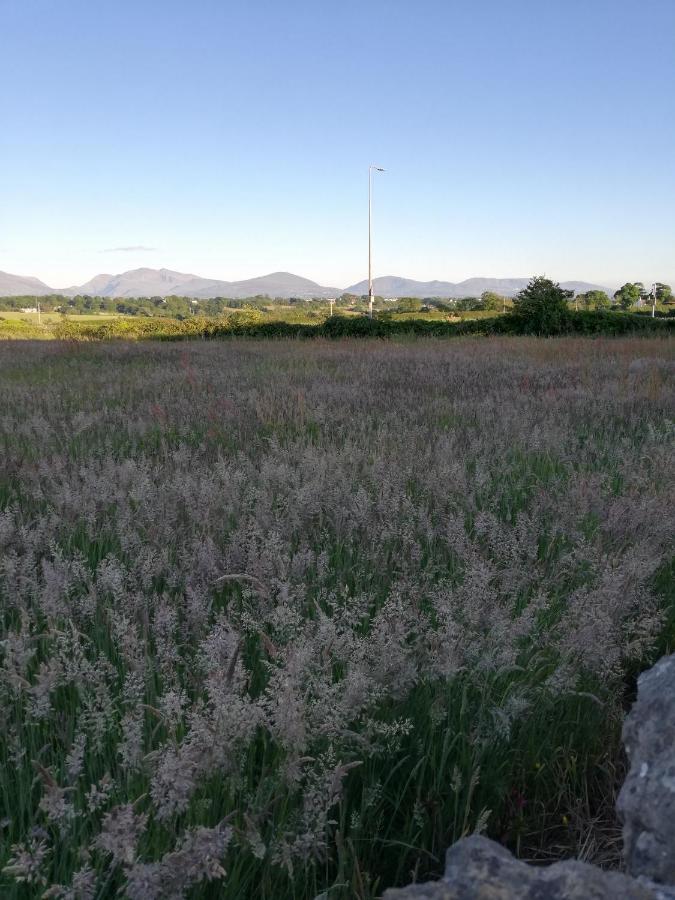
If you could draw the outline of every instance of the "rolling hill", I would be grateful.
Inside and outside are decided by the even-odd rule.
[[[374,294],[387,297],[427,297],[454,298],[479,296],[487,290],[509,297],[514,296],[528,284],[529,278],[498,278],[476,277],[456,283],[435,280],[427,282],[418,281],[397,276],[384,276],[373,279]],[[561,287],[573,290],[577,293],[598,289],[611,293],[610,288],[581,281],[561,282]],[[367,294],[368,284],[365,280],[348,287],[345,292],[359,295]]]
[[[29,295],[35,296],[58,293],[37,278],[26,276],[15,275],[3,272],[0,272],[0,296],[4,297]]]
[[[233,298],[244,298],[260,294],[272,297],[323,297],[334,296],[339,293],[338,289],[324,287],[310,280],[285,272],[277,272],[267,275],[239,281],[227,281],[207,278],[165,269],[141,268],[115,275],[101,274],[82,285],[69,288],[63,292],[68,295],[83,294],[125,298],[144,296],[168,296],[173,294],[200,299],[222,296]]]
[[[311,280],[286,272],[275,272],[262,276],[236,281],[213,279],[166,269],[140,268],[117,274],[99,274],[83,284],[63,289],[52,288],[36,278],[0,272],[0,296],[60,294],[71,296],[82,294],[107,297],[124,298],[178,295],[199,299],[206,299],[218,296],[239,299],[259,295],[277,298],[320,298],[335,297],[344,292],[362,295],[367,293],[368,286],[365,280],[344,289],[323,286]],[[513,296],[528,283],[529,278],[472,278],[456,283],[436,280],[423,282],[398,276],[382,276],[373,280],[376,295],[388,297],[401,297],[405,296],[451,298],[478,296],[486,289],[503,295]],[[581,281],[568,281],[560,284],[576,293],[596,289],[612,292],[609,288]]]

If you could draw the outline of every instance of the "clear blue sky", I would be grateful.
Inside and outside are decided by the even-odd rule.
[[[40,277],[56,287],[82,282],[99,272],[117,272],[147,264],[230,280],[285,269],[340,288],[366,275],[367,165],[372,162],[388,168],[375,184],[375,273],[456,280],[475,275],[516,276],[544,273],[557,279],[579,278],[614,285],[625,280],[675,280],[675,0],[342,0],[335,2],[288,0],[0,0],[0,270]]]

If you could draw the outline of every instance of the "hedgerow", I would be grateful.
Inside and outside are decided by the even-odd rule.
[[[502,335],[535,334],[542,336],[565,334],[610,335],[675,333],[674,318],[652,318],[647,316],[609,311],[571,311],[556,321],[554,332],[542,331],[522,317],[510,314],[472,320],[453,321],[426,319],[401,319],[336,315],[316,324],[266,320],[256,310],[223,318],[214,319],[198,316],[185,320],[162,318],[121,317],[98,322],[62,321],[41,325],[13,320],[0,320],[0,339],[24,338],[87,341],[110,340],[158,340],[167,341],[232,337],[285,338],[346,338],[359,337],[387,339],[397,336],[423,336],[443,338],[476,335]]]

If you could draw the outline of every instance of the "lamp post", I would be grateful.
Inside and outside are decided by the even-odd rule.
[[[371,235],[372,231],[372,189],[373,171],[384,172],[385,170],[379,166],[369,165],[369,198],[368,221],[368,286],[369,308],[369,316],[372,320],[373,314],[373,296],[372,273],[372,239]]]

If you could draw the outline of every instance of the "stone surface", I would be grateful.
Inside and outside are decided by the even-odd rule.
[[[563,862],[541,867],[531,866],[517,860],[499,844],[479,836],[474,836],[459,841],[447,851],[445,876],[441,881],[389,890],[384,893],[384,900],[412,900],[417,897],[432,900],[620,900],[657,900],[659,893],[650,886],[617,872],[606,872],[590,865],[575,861]]]
[[[641,675],[638,681],[638,697],[624,724],[623,737],[630,764],[630,770],[619,795],[617,807],[623,822],[624,851],[628,873],[637,876],[641,875],[665,884],[675,884],[675,655],[661,660],[651,669]]]
[[[547,866],[531,866],[517,860],[502,846],[477,835],[459,841],[447,851],[445,876],[439,881],[385,891],[384,900],[413,900],[418,897],[433,900],[675,900],[675,659],[675,655],[663,659],[639,678],[637,700],[624,724],[623,737],[630,763],[630,769],[616,805],[624,824],[624,849],[628,874],[606,871],[578,861],[566,861]]]

